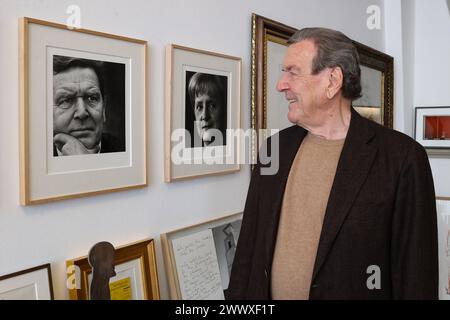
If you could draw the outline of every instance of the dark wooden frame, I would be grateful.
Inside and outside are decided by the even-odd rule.
[[[23,275],[29,273],[40,270],[45,269],[47,270],[48,280],[49,284],[49,288],[51,300],[54,300],[53,281],[52,283],[51,267],[50,263],[49,263],[31,268],[13,273],[1,276],[0,277],[0,282],[4,280],[5,280]]]
[[[145,300],[159,300],[160,296],[156,262],[154,239],[150,239],[115,248],[115,259],[114,264],[116,265],[137,259],[141,259],[142,274],[145,296]],[[88,261],[88,256],[83,257],[67,261],[66,263],[68,270],[72,266],[77,266],[80,270],[80,289],[69,289],[69,295],[71,300],[89,300],[89,287],[88,276],[93,271]],[[70,278],[73,274],[73,273],[66,275]]]
[[[286,42],[294,34],[297,29],[253,13],[252,16],[252,61],[251,68],[252,72],[251,93],[251,127],[258,133],[263,129],[267,129],[267,41],[268,37],[275,37]],[[393,67],[393,57],[388,55],[353,40],[360,56],[360,63],[365,66],[381,71],[383,75],[383,125],[393,129],[394,74]],[[260,143],[258,134],[252,137],[252,159],[253,161]],[[260,138],[265,138],[263,134]]]

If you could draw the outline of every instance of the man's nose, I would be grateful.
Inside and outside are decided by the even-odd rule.
[[[89,115],[88,110],[87,112],[86,104],[83,98],[84,97],[77,97],[76,102],[75,109],[74,118],[83,119],[87,118]]]
[[[286,77],[287,77],[285,72],[283,72],[277,83],[276,87],[277,91],[282,92],[288,89],[288,85]]]

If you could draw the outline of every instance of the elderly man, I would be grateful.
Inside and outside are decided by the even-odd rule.
[[[114,136],[103,133],[104,122],[106,121],[105,110],[106,104],[104,82],[102,76],[102,62],[92,60],[60,56],[54,56],[53,98],[54,106],[53,110],[54,156],[78,155],[124,151],[124,147]]]
[[[438,292],[437,230],[434,187],[429,163],[424,149],[408,136],[377,124],[360,116],[351,106],[352,101],[358,98],[361,92],[359,58],[356,50],[349,38],[337,31],[321,28],[306,28],[295,33],[290,40],[284,61],[283,74],[276,87],[284,94],[289,103],[288,119],[295,125],[279,132],[279,171],[274,175],[261,175],[262,164],[255,165],[249,189],[227,297],[233,299],[436,299]]]

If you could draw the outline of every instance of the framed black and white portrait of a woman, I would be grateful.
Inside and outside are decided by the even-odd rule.
[[[170,44],[166,49],[166,102],[165,125],[165,181],[169,182],[203,176],[230,173],[240,170],[239,157],[239,139],[235,139],[236,134],[241,127],[240,123],[241,89],[241,58],[228,55]]]

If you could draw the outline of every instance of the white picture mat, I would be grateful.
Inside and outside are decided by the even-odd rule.
[[[123,263],[115,265],[114,267],[116,274],[116,276],[110,278],[109,284],[123,279],[129,278],[131,287],[132,296],[132,300],[144,300],[145,296],[144,285],[142,277],[142,265],[141,260],[142,259],[139,258]],[[88,276],[89,289],[90,288],[93,274],[92,275],[92,271]]]
[[[450,200],[437,200],[436,204],[437,208],[438,234],[439,266],[439,300],[450,300],[450,231]]]
[[[227,129],[236,129],[240,128],[241,71],[241,65],[240,60],[234,60],[219,56],[206,54],[193,51],[185,50],[173,47],[172,52],[172,69],[171,98],[171,105],[170,134],[176,129],[185,129],[185,71],[187,66],[191,71],[194,66],[203,70],[215,70],[215,74],[224,75],[228,76],[228,89]],[[196,148],[188,148],[182,147],[188,151],[183,153],[185,159],[201,158],[205,149],[216,149],[206,154],[218,154],[223,155],[216,159],[220,164],[184,164],[174,165],[172,161],[170,162],[171,168],[171,177],[178,178],[216,173],[240,169],[236,159],[239,159],[239,140],[234,146],[234,142],[227,138],[227,146]],[[170,152],[176,144],[181,143],[185,146],[185,141],[170,141]],[[189,153],[195,153],[190,156]]]
[[[450,108],[416,108],[416,122],[415,135],[416,140],[425,147],[446,147],[450,148],[450,140],[432,140],[424,139],[425,131],[425,116],[450,116]]]
[[[49,286],[48,269],[45,268],[7,279],[0,282],[0,300],[51,300],[51,292]]]
[[[100,170],[106,168],[115,169],[121,167],[131,167],[130,137],[131,135],[130,110],[131,105],[130,92],[131,87],[130,76],[130,59],[122,57],[115,57],[108,55],[103,55],[86,52],[49,47],[47,47],[47,82],[47,142],[48,174],[53,174],[74,172]],[[125,64],[125,112],[126,152],[103,153],[92,155],[80,155],[57,157],[53,157],[53,59],[54,55],[73,57],[108,62],[112,62]]]
[[[284,93],[278,92],[276,88],[278,80],[280,79],[283,65],[284,57],[287,47],[279,43],[267,40],[267,45],[267,114],[266,112],[267,120],[267,129],[277,129],[281,130],[288,127],[292,126],[287,117],[288,111],[288,103],[285,97]]]
[[[181,299],[188,300],[223,300],[224,296],[213,236],[211,228],[192,234],[183,236],[172,241],[173,250],[175,258],[176,267],[178,271],[178,278],[181,294]]]
[[[143,44],[134,43],[56,28],[30,22],[29,27],[28,58],[29,57],[28,80],[29,86],[28,97],[29,104],[28,109],[29,126],[28,131],[29,151],[28,160],[30,201],[39,200],[68,195],[77,194],[144,184],[145,180],[145,100],[144,95],[145,89],[145,68],[142,64],[145,60],[145,52]],[[47,62],[46,48],[50,46],[119,57],[126,57],[131,60],[130,73],[131,86],[130,91],[130,123],[131,141],[129,151],[131,155],[131,166],[113,169],[106,167],[102,169],[73,172],[65,174],[48,174],[47,165],[47,99],[46,95],[47,91]]]

